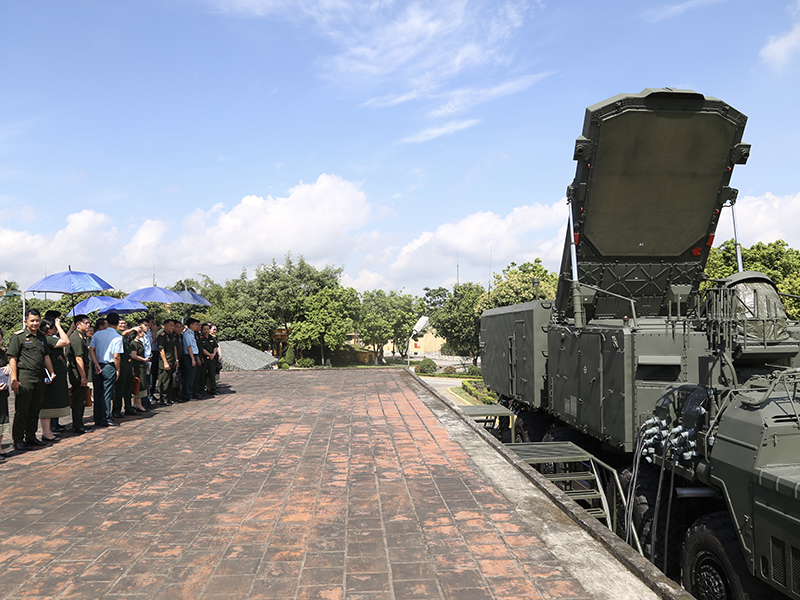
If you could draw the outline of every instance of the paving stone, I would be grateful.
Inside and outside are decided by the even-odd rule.
[[[455,442],[416,393],[416,382],[406,373],[395,370],[313,370],[222,373],[220,389],[228,391],[213,398],[160,408],[148,416],[126,418],[120,427],[99,430],[35,451],[13,456],[0,465],[0,597],[101,598],[392,600],[440,599],[474,600],[587,598],[587,594]]]

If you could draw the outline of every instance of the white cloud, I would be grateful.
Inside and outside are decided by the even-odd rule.
[[[726,1],[724,0],[687,0],[685,2],[652,8],[647,10],[642,13],[642,18],[652,23],[678,17],[691,10],[700,7]]]
[[[452,134],[456,132],[473,126],[479,123],[481,119],[470,119],[472,120],[453,121],[444,125],[429,128],[407,137],[400,140],[397,143],[401,144],[426,142],[439,137]]]
[[[301,255],[316,266],[347,264],[356,249],[374,245],[382,250],[380,234],[363,230],[373,217],[373,211],[360,183],[345,180],[338,176],[323,174],[316,181],[293,186],[285,197],[247,196],[230,209],[218,204],[206,210],[198,209],[186,216],[181,224],[148,219],[121,233],[108,215],[87,210],[68,215],[65,226],[52,235],[0,227],[0,252],[4,258],[3,270],[7,279],[15,279],[23,289],[45,274],[65,270],[71,265],[73,269],[95,272],[121,290],[129,291],[152,283],[154,270],[160,285],[168,285],[179,279],[203,272],[221,283],[240,274],[242,267],[251,270],[260,263],[282,258],[288,252]],[[365,285],[377,279],[364,271],[356,278]]]
[[[381,289],[388,290],[387,283],[381,274],[373,272],[367,269],[361,269],[355,279],[346,273],[342,276],[342,286],[355,288],[358,292],[363,292],[368,290]]]
[[[774,70],[778,72],[782,71],[793,57],[800,52],[800,19],[797,19],[790,31],[782,34],[770,36],[768,42],[761,50],[759,54],[762,60]],[[800,0],[796,5],[795,12],[800,12]]]
[[[760,241],[767,243],[780,239],[785,240],[792,248],[800,248],[800,223],[795,219],[787,219],[786,215],[796,214],[800,209],[800,191],[796,195],[776,196],[770,193],[759,196],[746,196],[738,199],[735,208],[740,242],[745,246],[750,246]],[[723,241],[733,238],[733,229],[730,209],[726,208],[722,212],[715,239],[715,245],[719,246]]]
[[[550,205],[536,204],[518,207],[504,216],[488,211],[476,212],[457,222],[444,223],[434,231],[426,231],[404,246],[389,269],[388,279],[396,285],[414,287],[425,281],[430,285],[439,285],[455,278],[457,260],[461,280],[482,281],[485,285],[489,275],[489,262],[491,250],[493,271],[498,271],[513,260],[518,263],[541,258],[548,268],[556,270],[560,262],[567,211],[566,203],[562,200]]]
[[[139,269],[153,268],[153,248],[157,248],[157,268],[159,272],[180,273],[184,272],[227,273],[282,257],[287,252],[292,251],[315,263],[336,262],[346,259],[351,235],[368,223],[371,217],[371,207],[359,183],[344,180],[338,176],[323,174],[313,183],[301,183],[291,189],[286,197],[261,197],[253,195],[244,197],[239,204],[227,211],[219,204],[206,211],[199,209],[188,215],[178,233],[159,221],[147,221],[119,255],[117,262]]]
[[[375,88],[387,83],[394,88],[401,87],[367,102],[379,106],[389,106],[428,94],[467,69],[487,65],[502,65],[510,60],[506,45],[521,28],[531,0],[506,0],[500,3],[489,0],[429,0],[425,2],[402,0],[312,0],[301,2],[285,0],[204,0],[225,14],[258,17],[279,17],[306,28],[310,24],[316,32],[334,43],[339,51],[318,61],[323,71],[331,80],[346,86]]]
[[[428,114],[432,117],[439,117],[448,116],[463,111],[472,106],[517,93],[522,91],[551,74],[550,72],[539,73],[539,74],[520,77],[509,80],[490,88],[476,89],[466,88],[452,91],[445,94],[445,102]]]
[[[111,220],[107,215],[90,210],[84,210],[67,216],[66,226],[52,235],[48,235],[7,228],[0,228],[0,250],[8,277],[18,282],[23,290],[46,274],[67,270],[71,266],[73,270],[95,271],[104,257],[103,251],[107,249],[116,252],[117,231],[111,224]],[[103,272],[99,272],[100,276],[110,280]]]

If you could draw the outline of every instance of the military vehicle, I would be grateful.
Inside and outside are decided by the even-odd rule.
[[[688,90],[666,88],[616,96],[587,108],[583,130],[575,143],[576,177],[567,190],[568,226],[556,298],[487,310],[481,317],[481,352],[484,381],[517,416],[514,442],[572,442],[619,474],[606,476],[606,515],[619,510],[614,528],[670,576],[679,579],[694,596],[705,599],[800,597],[800,410],[797,403],[800,380],[800,328],[789,319],[775,285],[765,274],[741,271],[724,280],[710,281],[703,272],[724,207],[732,211],[738,192],[729,186],[734,166],[747,162],[751,147],[741,141],[747,117],[723,101]],[[626,495],[609,503],[616,478]],[[557,473],[565,465],[554,459],[549,468]],[[590,480],[589,471],[575,477]]]

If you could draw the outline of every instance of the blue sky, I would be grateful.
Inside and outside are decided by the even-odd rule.
[[[420,2],[381,0],[138,0],[134,2],[0,2],[0,279],[16,279],[23,289],[45,274],[68,269],[94,271],[124,291],[151,284],[154,270],[160,286],[202,272],[221,282],[291,251],[317,265],[344,265],[344,283],[362,290],[380,288],[420,293],[423,287],[453,284],[458,260],[460,279],[486,283],[492,269],[540,257],[554,271],[560,261],[566,217],[564,191],[574,176],[573,148],[587,106],[616,94],[666,86],[692,89],[724,100],[750,117],[744,139],[753,145],[751,159],[733,174],[743,244],[782,239],[800,248],[800,182],[796,176],[800,128],[800,1],[570,2],[431,0]],[[729,219],[723,217],[717,240],[731,238]]]

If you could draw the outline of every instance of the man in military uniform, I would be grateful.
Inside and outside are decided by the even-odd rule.
[[[163,329],[157,338],[157,343],[159,356],[158,375],[158,380],[161,402],[168,405],[173,403],[175,395],[172,384],[173,374],[177,371],[179,364],[179,357],[178,350],[179,342],[174,335],[174,320],[165,320]]]
[[[85,402],[87,397],[89,379],[92,370],[90,366],[92,362],[89,351],[89,341],[88,332],[90,325],[89,317],[85,315],[77,315],[73,322],[75,330],[69,335],[70,345],[66,351],[69,368],[69,378],[72,389],[71,411],[72,417],[72,430],[74,434],[81,434],[85,433],[83,422]]]
[[[52,374],[54,369],[48,353],[48,344],[45,334],[39,330],[41,319],[40,311],[32,308],[25,312],[25,328],[11,336],[7,353],[11,369],[10,376],[11,389],[15,392],[15,412],[12,431],[15,449],[19,451],[28,450],[35,446],[47,445],[36,437],[39,414],[44,396],[44,368]],[[54,346],[58,348],[68,345],[68,341],[59,340]]]
[[[202,325],[201,343],[202,365],[202,371],[200,376],[202,385],[201,394],[207,385],[208,392],[213,396],[217,394],[216,385],[216,362],[218,350],[218,344],[215,338],[210,334],[211,328],[211,324],[207,322]]]

